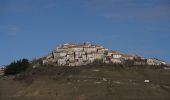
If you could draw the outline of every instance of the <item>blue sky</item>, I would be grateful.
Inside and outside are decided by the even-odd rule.
[[[50,52],[55,49],[58,44],[69,42],[75,42],[80,43],[88,41],[93,43],[100,44],[107,48],[120,51],[126,53],[134,54],[138,54],[147,57],[156,57],[166,61],[170,63],[170,45],[169,47],[170,39],[170,0],[0,0],[0,65],[8,64],[12,61],[19,59],[24,58],[32,59],[36,57],[41,57],[46,55]]]

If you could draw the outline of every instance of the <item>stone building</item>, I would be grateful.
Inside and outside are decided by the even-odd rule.
[[[107,60],[105,62],[109,63],[108,62],[109,59],[109,62],[113,63],[122,64],[126,61],[130,60],[134,60],[135,56],[125,54],[115,51],[109,51],[107,55]]]
[[[89,63],[92,63],[94,60],[99,59],[103,59],[104,55],[104,53],[108,52],[108,49],[105,48],[101,46],[92,44],[91,43],[75,44],[71,44],[65,43],[67,44],[59,45],[56,50],[53,51],[55,52],[50,53],[43,62],[44,64],[53,63],[54,63],[60,66],[76,66],[85,65]]]
[[[116,51],[109,51],[106,57],[107,57],[105,61],[105,63],[120,63],[118,64],[122,63],[122,58],[121,60],[122,54]]]
[[[4,73],[5,69],[2,67],[0,67],[0,76],[3,76],[5,72]]]
[[[146,65],[147,63],[147,59],[134,59],[134,65]]]
[[[164,61],[162,61],[156,58],[151,58],[147,59],[147,64],[150,65],[169,65]]]

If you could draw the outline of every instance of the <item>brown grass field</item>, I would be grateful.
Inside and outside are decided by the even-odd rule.
[[[170,70],[166,70],[161,68],[132,68],[117,68],[110,66],[91,67],[91,66],[87,67],[83,67],[67,68],[48,68],[43,67],[32,70],[28,70],[28,71],[19,75],[13,76],[5,76],[0,78],[0,100],[170,100]],[[149,83],[145,83],[144,80],[149,80]]]

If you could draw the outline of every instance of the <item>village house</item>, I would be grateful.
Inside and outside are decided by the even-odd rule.
[[[122,60],[120,59],[111,59],[112,64],[113,63],[120,64],[122,63]]]
[[[86,64],[91,63],[96,59],[103,59],[104,55],[104,54],[109,50],[103,47],[98,45],[94,45],[89,43],[79,44],[71,44],[65,43],[67,44],[59,45],[56,50],[48,55],[44,61],[43,59],[43,63],[45,64],[52,63],[52,62],[60,66],[66,66],[64,65],[73,66],[78,66]]]
[[[143,59],[139,58],[136,59],[135,57],[134,61],[134,65],[146,65],[147,63],[147,59]]]
[[[122,63],[122,58],[121,60],[122,54],[116,51],[109,51],[107,55],[107,60],[106,58],[105,63],[109,63],[108,62],[109,59],[111,63]]]
[[[156,58],[150,58],[148,59],[147,60],[147,64],[150,65],[167,65],[167,63]]]
[[[43,61],[43,64],[46,64],[49,63],[47,64],[54,63],[54,58],[53,53],[49,53],[45,58]]]
[[[111,57],[116,59],[118,58],[121,58],[122,56],[122,54],[116,51],[109,51],[108,54],[108,56],[112,56]]]
[[[121,57],[122,59],[127,60],[134,60],[135,56],[126,54],[123,54]]]
[[[3,76],[4,74],[5,68],[4,67],[0,67],[0,76]]]
[[[122,64],[126,61],[133,61],[135,57],[135,56],[125,54],[115,51],[109,51],[107,55],[107,59],[106,61],[104,62],[108,63],[108,61],[107,60],[110,60],[111,63],[115,63]]]

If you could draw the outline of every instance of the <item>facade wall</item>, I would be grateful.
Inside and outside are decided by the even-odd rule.
[[[54,54],[54,59],[52,60],[51,57],[52,59],[51,55],[52,56],[51,54],[48,58],[47,56],[45,61],[44,59],[44,63],[55,62],[59,65],[64,65],[68,64],[70,66],[74,66],[81,65],[93,62],[96,59],[102,59],[104,54],[102,53],[106,52],[107,49],[103,48],[102,46],[98,46],[90,44],[79,45],[67,44],[63,44],[65,45],[60,45],[54,53],[53,56]],[[53,61],[54,60],[55,58],[55,61]]]
[[[111,60],[112,63],[122,63],[121,59],[117,59],[113,58]]]
[[[113,58],[117,58],[117,59],[122,57],[122,55],[118,54],[113,54],[113,56],[112,54]]]
[[[120,57],[125,60],[134,60],[134,57],[122,57],[124,56]]]
[[[166,65],[166,63],[157,59],[147,59],[147,64],[150,65],[163,65],[161,64]]]
[[[142,60],[138,61],[134,61],[134,65],[146,65],[146,61],[145,60]]]
[[[0,68],[0,76],[3,76],[4,74],[4,69],[2,68]]]
[[[89,48],[84,48],[84,51],[88,53],[95,52],[97,52],[97,49],[93,47],[92,48],[88,47]]]
[[[83,48],[77,47],[79,48],[74,47],[76,48],[70,48],[71,50],[76,52],[83,51]]]
[[[57,64],[63,66],[61,65],[66,65],[66,59],[58,59]]]

